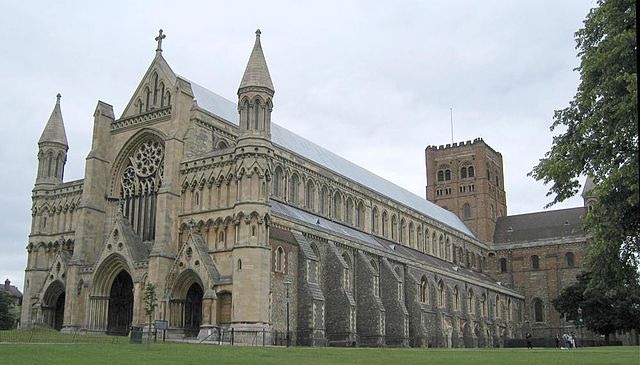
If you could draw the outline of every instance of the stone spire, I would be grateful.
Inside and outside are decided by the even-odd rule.
[[[594,189],[595,188],[595,184],[592,176],[588,175],[585,182],[581,195],[583,199],[584,207],[589,208],[597,199]]]
[[[38,154],[38,169],[34,191],[49,186],[53,186],[62,183],[67,156],[67,152],[69,148],[63,121],[60,104],[61,95],[57,93],[57,100],[53,110],[38,142],[39,151]]]
[[[256,36],[255,43],[238,90],[239,95],[245,88],[258,87],[268,89],[272,95],[275,91],[273,85],[262,49],[260,39],[261,32],[259,29],[255,31]]]
[[[68,147],[68,144],[63,120],[61,110],[60,103],[61,95],[57,93],[57,100],[53,110],[49,119],[42,133],[38,143],[40,145],[44,143],[57,143]]]
[[[590,174],[588,175],[585,182],[581,195],[584,198],[594,197],[592,190],[595,186],[593,179]]]

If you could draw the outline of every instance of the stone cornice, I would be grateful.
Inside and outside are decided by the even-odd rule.
[[[156,109],[126,118],[117,120],[112,123],[111,126],[112,133],[116,133],[153,124],[164,121],[169,120],[171,116],[172,106],[168,106],[160,109]]]
[[[511,243],[495,244],[492,248],[493,251],[509,250],[516,249],[534,248],[538,248],[546,246],[554,246],[568,244],[574,244],[585,243],[590,236],[586,234],[579,235],[569,236],[559,238],[555,237],[553,238],[536,240],[516,242]]]

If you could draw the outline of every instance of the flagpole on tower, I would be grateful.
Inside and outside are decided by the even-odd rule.
[[[454,141],[454,134],[453,119],[452,108],[450,108],[450,118],[451,136],[451,142],[453,145]]]

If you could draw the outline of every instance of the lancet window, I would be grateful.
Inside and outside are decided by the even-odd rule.
[[[121,177],[121,194],[123,215],[128,219],[133,229],[144,241],[153,240],[155,236],[155,230],[156,202],[157,194],[162,182],[164,155],[164,147],[160,141],[148,140],[140,145],[129,157],[128,165],[123,171]]]

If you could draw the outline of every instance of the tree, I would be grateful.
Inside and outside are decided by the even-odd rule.
[[[640,285],[633,286],[626,294],[620,293],[614,296],[605,294],[600,288],[588,286],[591,280],[591,273],[583,273],[577,276],[577,281],[573,285],[566,287],[556,299],[551,301],[557,311],[565,315],[566,319],[575,323],[580,319],[589,330],[607,336],[617,330],[640,329]],[[579,307],[582,311],[581,317],[579,313]]]
[[[13,298],[7,293],[3,291],[0,291],[0,330],[7,330],[13,328],[15,324],[15,317],[13,312],[14,302]]]
[[[553,182],[547,195],[554,195],[554,199],[547,206],[560,202],[578,193],[581,178],[588,175],[594,179],[595,187],[592,192],[597,200],[585,218],[585,228],[591,235],[591,248],[587,265],[591,275],[591,285],[613,295],[617,292],[624,292],[628,286],[638,282],[638,259],[640,251],[640,211],[638,205],[640,199],[638,179],[638,127],[636,9],[635,0],[598,0],[598,7],[591,9],[584,22],[584,27],[575,33],[580,64],[576,69],[580,74],[581,80],[576,94],[565,109],[555,111],[551,131],[558,129],[564,131],[553,138],[552,147],[529,174],[547,184]]]
[[[144,309],[148,319],[148,339],[147,346],[149,346],[151,339],[151,324],[154,312],[157,305],[157,299],[155,289],[156,289],[155,285],[151,283],[147,283],[144,288],[144,301],[145,305]]]

